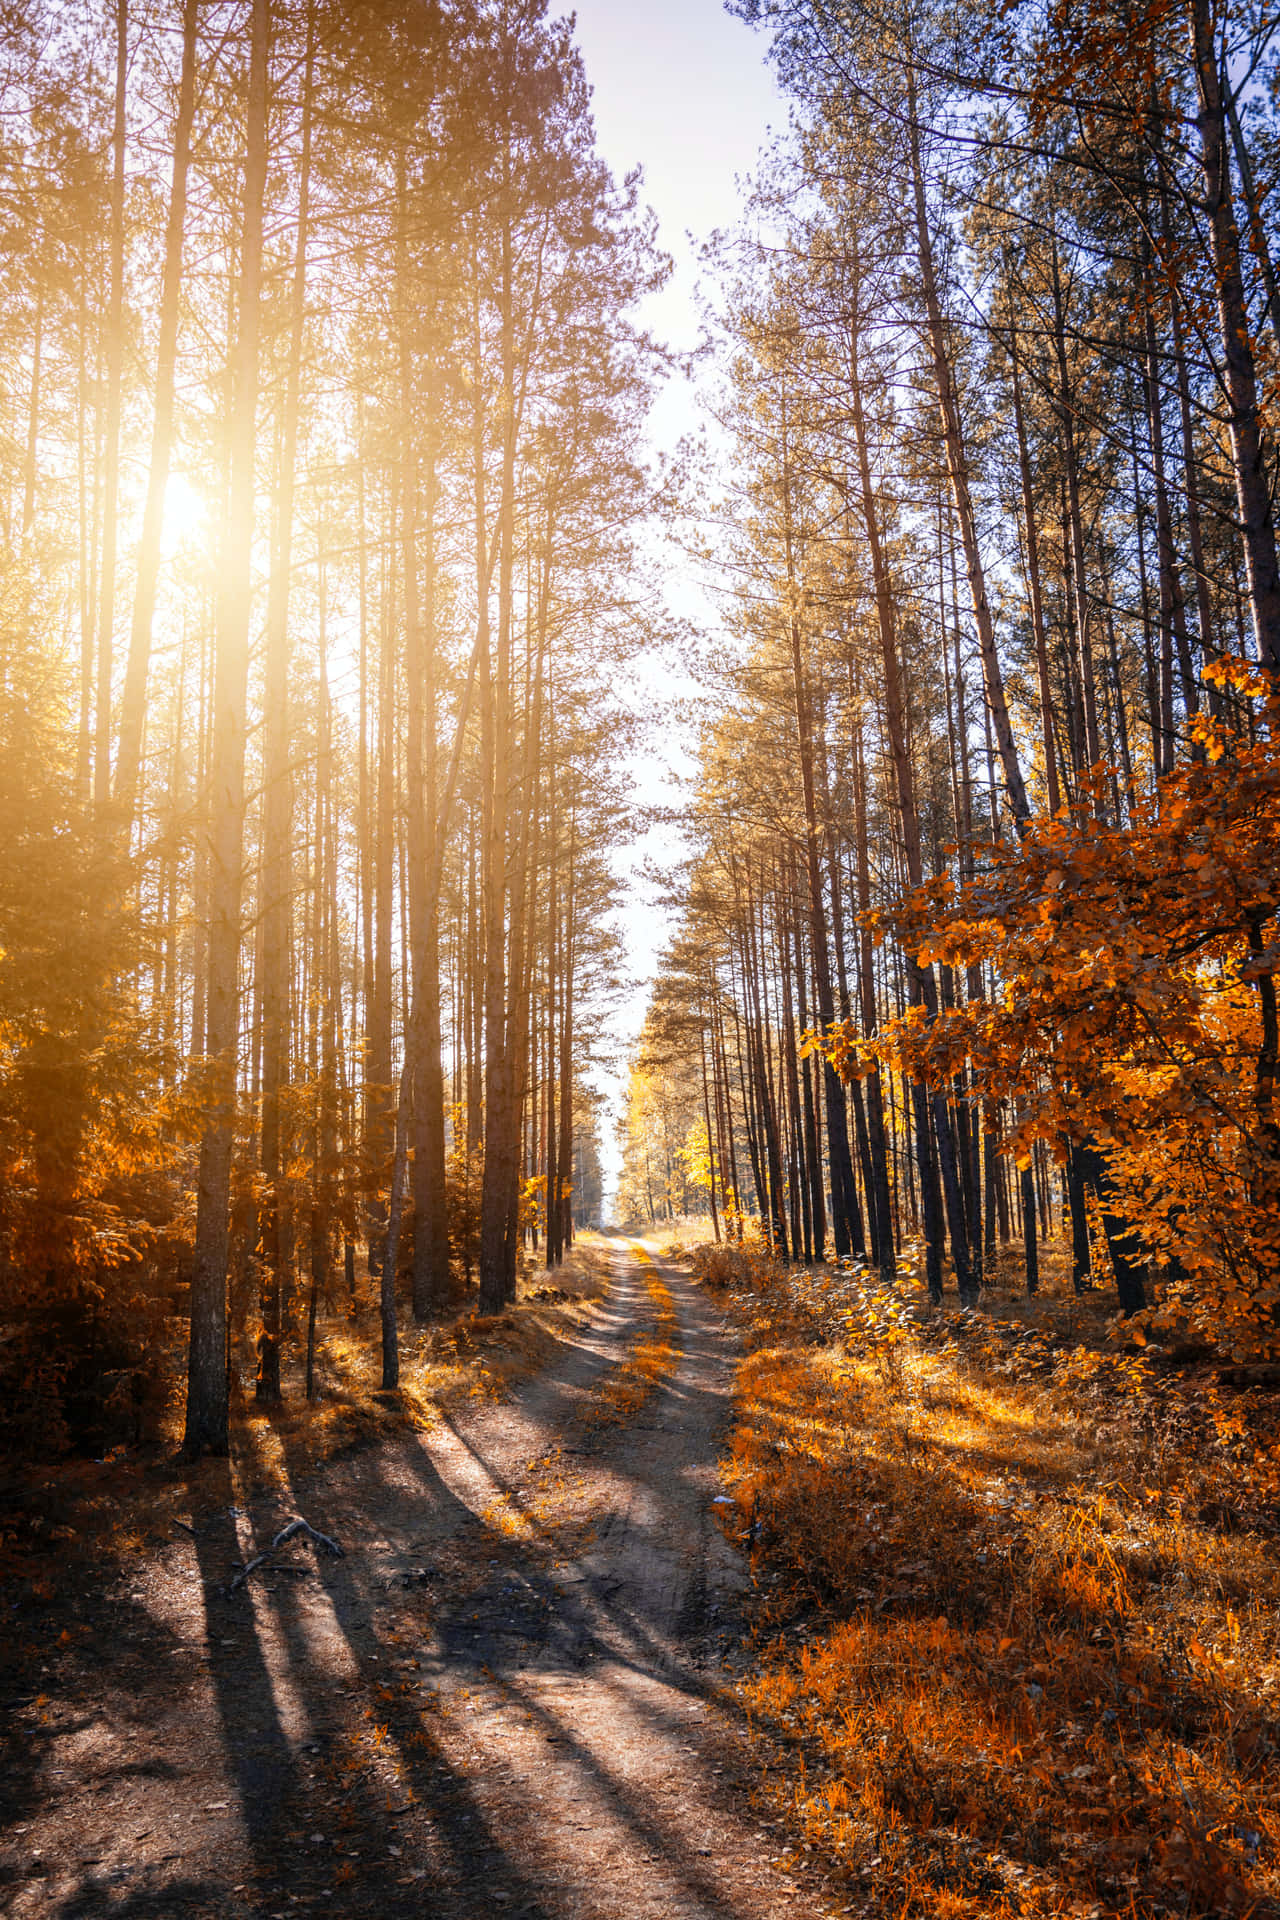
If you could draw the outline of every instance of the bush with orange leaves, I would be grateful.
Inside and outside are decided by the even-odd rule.
[[[168,1384],[161,1351],[189,1229],[182,1180],[199,1089],[179,1086],[154,1029],[136,1005],[132,984],[145,962],[129,900],[135,881],[122,858],[113,858],[99,822],[78,802],[56,706],[40,663],[18,652],[9,659],[0,696],[0,910],[0,1451],[54,1453],[74,1444],[98,1453],[118,1440],[134,1440]]]
[[[1280,708],[1269,707],[1264,737],[1241,738],[1216,721],[1197,723],[1198,757],[1132,801],[1126,826],[1106,821],[1099,778],[1091,802],[1031,822],[1022,840],[983,849],[979,872],[965,883],[944,875],[912,893],[879,920],[919,962],[962,968],[989,963],[998,993],[928,1018],[923,1007],[910,1008],[868,1043],[848,1025],[832,1035],[832,1058],[844,1077],[857,1076],[878,1060],[939,1085],[969,1067],[975,1104],[1012,1099],[1019,1118],[1009,1145],[1021,1164],[1037,1137],[1061,1153],[1065,1141],[1089,1142],[1103,1153],[1111,1188],[1107,1206],[1132,1228],[1148,1259],[1165,1269],[1166,1283],[1155,1324],[1179,1324],[1243,1357],[1280,1350],[1280,1123],[1275,1100],[1280,1047],[1274,974],[1280,962]],[[1256,698],[1263,690],[1241,663],[1222,663],[1217,674]]]

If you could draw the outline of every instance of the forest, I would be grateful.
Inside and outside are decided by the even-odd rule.
[[[785,109],[727,226],[699,237],[704,343],[678,352],[652,322],[675,266],[642,177],[605,161],[576,23],[535,0],[15,0],[0,10],[0,423],[0,1597],[7,1610],[0,1909],[21,1916],[349,1913],[766,1920],[780,1911],[984,1919],[1280,1913],[1280,1641],[1280,258],[1280,65],[1272,0],[727,1],[732,31],[769,66]],[[633,974],[641,918],[663,929],[642,1011]],[[655,444],[654,402],[688,390],[685,437]],[[691,771],[657,799],[656,758],[675,740]],[[695,585],[704,623],[663,583]]]
[[[455,1268],[478,1276],[482,1311],[514,1298],[517,1243],[539,1230],[554,1265],[573,1232],[571,1195],[598,1187],[594,1097],[586,1073],[614,993],[609,851],[626,802],[617,754],[628,727],[609,682],[637,640],[631,535],[645,497],[635,431],[663,355],[628,316],[665,268],[632,184],[617,185],[593,153],[585,81],[563,29],[528,11],[235,6],[132,11],[124,0],[108,19],[36,8],[5,36],[6,309],[3,1024],[4,1421],[16,1443],[125,1439],[171,1382],[171,1320],[189,1322],[185,1446],[226,1450],[229,1378],[249,1340],[259,1401],[279,1399],[285,1348],[301,1337],[311,1380],[317,1304],[356,1290],[356,1260],[380,1281],[382,1386],[397,1386],[396,1291],[402,1265],[418,1322],[452,1302]]]
[[[782,1260],[855,1259],[892,1287],[909,1241],[931,1299],[975,1303],[999,1252],[1017,1243],[1027,1290],[1038,1288],[1042,1242],[1068,1241],[1072,1285],[1114,1289],[1124,1314],[1254,1360],[1274,1354],[1277,1325],[1275,677],[1280,648],[1274,425],[1280,304],[1268,200],[1277,162],[1271,16],[1004,8],[1000,20],[763,3],[738,10],[766,30],[796,122],[763,170],[740,230],[717,241],[727,352],[712,406],[732,452],[690,511],[704,555],[724,571],[730,623],[684,827],[691,854],[671,893],[679,914],[633,1066],[623,1206],[650,1222],[696,1204],[716,1230],[751,1217]]]

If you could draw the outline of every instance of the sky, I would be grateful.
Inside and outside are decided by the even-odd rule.
[[[740,204],[736,178],[752,171],[769,126],[784,124],[785,112],[764,59],[765,37],[729,15],[718,0],[646,0],[640,7],[621,0],[587,0],[575,7],[576,37],[591,87],[599,150],[619,177],[638,163],[644,170],[643,196],[659,216],[662,243],[677,262],[672,281],[645,316],[671,344],[685,348],[696,343],[696,245],[716,227],[732,224]],[[664,407],[656,424],[659,432],[668,424]]]
[[[699,247],[714,229],[733,225],[742,202],[741,179],[752,173],[770,129],[785,126],[786,112],[765,61],[765,37],[725,12],[720,0],[646,0],[641,7],[621,0],[584,0],[576,8],[576,38],[590,84],[599,151],[619,178],[638,165],[643,169],[642,197],[658,216],[660,242],[676,263],[669,282],[640,315],[656,336],[679,350],[699,343]],[[616,863],[630,890],[621,918],[630,972],[639,984],[620,1011],[619,1038],[629,1040],[637,1032],[644,1012],[647,982],[668,930],[645,888],[639,870],[646,854],[672,853],[673,847],[651,837],[625,851]],[[698,425],[697,399],[685,381],[671,380],[652,411],[649,432],[653,452],[673,452],[680,438]],[[634,770],[638,793],[646,800],[674,797],[671,775],[689,764],[677,735],[652,739],[646,757]],[[691,582],[672,584],[672,608],[686,619],[715,620],[715,608]],[[617,1157],[607,1120],[603,1145],[607,1192],[616,1173]],[[611,1104],[620,1111],[623,1085],[610,1084]],[[639,697],[645,698],[643,671],[638,678]]]

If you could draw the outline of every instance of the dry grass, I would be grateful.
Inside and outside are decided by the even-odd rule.
[[[695,1249],[706,1242],[710,1226],[709,1217],[703,1216],[680,1216],[670,1222],[662,1222],[646,1230],[627,1230],[630,1244],[647,1248],[651,1253],[666,1259],[687,1262],[691,1259]]]
[[[623,1426],[633,1420],[664,1381],[670,1377],[678,1348],[678,1319],[673,1296],[654,1268],[647,1248],[638,1241],[631,1244],[643,1274],[649,1305],[649,1324],[639,1327],[621,1360],[606,1370],[594,1389],[591,1405],[583,1419],[589,1427]]]
[[[0,1577],[42,1581],[59,1560],[82,1554],[126,1564],[172,1537],[173,1527],[215,1506],[245,1503],[267,1491],[282,1490],[338,1453],[414,1427],[427,1428],[442,1407],[503,1396],[516,1382],[546,1366],[561,1349],[564,1337],[589,1316],[607,1288],[607,1243],[598,1235],[584,1235],[554,1277],[534,1265],[521,1279],[515,1306],[498,1316],[461,1315],[450,1323],[424,1329],[400,1315],[401,1385],[397,1393],[382,1393],[378,1317],[372,1282],[362,1273],[354,1311],[345,1304],[321,1312],[317,1344],[317,1398],[306,1401],[301,1364],[295,1359],[285,1373],[283,1404],[265,1408],[254,1401],[252,1355],[246,1343],[233,1376],[231,1445],[229,1459],[185,1462],[175,1456],[182,1435],[182,1402],[176,1395],[156,1446],[117,1450],[104,1461],[70,1460],[47,1466],[15,1465],[0,1481]]]
[[[786,1801],[798,1839],[847,1871],[853,1912],[992,1916],[1279,1913],[1280,1573],[1276,1563],[1277,1415],[1274,1396],[1225,1390],[1209,1369],[1181,1375],[1155,1354],[1103,1352],[1101,1309],[1056,1295],[982,1314],[925,1316],[849,1276],[764,1276],[731,1294],[751,1348],[740,1372],[727,1482],[736,1499],[730,1523],[751,1553],[757,1578],[757,1672],[743,1687],[747,1710],[773,1737],[775,1792]]]

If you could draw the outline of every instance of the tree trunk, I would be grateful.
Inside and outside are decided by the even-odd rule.
[[[1074,405],[1065,348],[1065,316],[1061,289],[1056,234],[1052,241],[1053,283],[1055,318],[1053,339],[1058,371],[1058,393],[1057,408],[1062,437],[1064,482],[1066,491],[1070,573],[1084,729],[1084,761],[1089,768],[1098,765],[1102,757],[1090,632],[1090,616]]]
[[[184,1447],[190,1453],[226,1453],[228,1443],[227,1295],[230,1195],[237,1089],[241,879],[243,855],[245,742],[254,511],[254,468],[264,201],[267,171],[268,83],[270,0],[252,0],[244,201],[230,427],[230,493],[218,599],[210,802],[210,860],[207,1019],[210,1096],[199,1159],[186,1420]]]
[[[148,479],[137,559],[130,642],[123,690],[119,741],[113,796],[116,831],[126,840],[131,827],[140,770],[152,633],[162,546],[163,518],[173,438],[174,398],[187,189],[195,99],[199,0],[184,0],[182,20],[182,56],[161,284],[156,379]],[[307,74],[304,95],[303,176],[300,182],[300,233],[305,231],[314,23],[309,14]]]
[[[423,595],[420,603],[418,569],[419,464],[417,454],[416,388],[410,332],[415,307],[408,284],[408,197],[404,152],[397,156],[397,220],[396,255],[402,460],[400,539],[408,705],[406,756],[408,791],[409,907],[413,972],[411,1019],[406,1034],[406,1057],[412,1088],[414,1242],[412,1292],[414,1317],[420,1324],[442,1305],[449,1286],[449,1250],[445,1176],[445,1130],[439,962],[439,887],[433,877],[440,864],[434,843],[437,833],[436,559],[436,429],[434,396],[429,378],[424,431],[426,470],[423,486]]]
[[[1239,514],[1243,533],[1250,605],[1259,658],[1274,682],[1280,682],[1280,575],[1270,484],[1260,416],[1257,375],[1241,265],[1239,236],[1234,213],[1217,47],[1210,0],[1188,0],[1191,49],[1196,76],[1199,110],[1197,114],[1221,342]]]
[[[265,1191],[260,1216],[261,1300],[262,1328],[256,1397],[265,1402],[279,1401],[283,1286],[294,1253],[286,1185],[283,1097],[290,1080],[290,979],[292,959],[292,850],[293,806],[289,615],[294,504],[305,311],[315,39],[315,5],[308,8],[298,209],[277,502],[277,532],[268,589],[264,701],[263,896],[261,908],[262,962],[262,1077],[261,1162]],[[149,648],[151,612],[147,611],[146,642]]]
[[[811,699],[804,666],[797,572],[794,547],[785,395],[781,400],[782,435],[781,472],[784,542],[788,598],[788,621],[805,824],[805,848],[810,930],[818,1020],[824,1034],[834,1025],[835,1011],[822,883]],[[848,1133],[846,1093],[842,1082],[824,1053],[824,1084],[834,1237],[837,1258],[865,1251],[863,1227],[854,1180]]]
[[[1061,804],[1055,740],[1047,638],[1042,597],[1038,531],[1036,518],[1032,473],[1023,411],[1017,334],[1011,318],[1010,331],[1010,353],[1015,428],[1018,444],[1025,542],[1027,583],[1036,653],[1037,675],[1046,776],[1046,794],[1050,812],[1056,814]]]
[[[885,720],[895,778],[908,882],[915,889],[922,884],[921,840],[912,769],[906,742],[905,717],[891,587],[882,547],[873,489],[858,369],[856,337],[850,336],[850,401],[857,449],[864,522],[871,560],[884,674]],[[930,1291],[941,1290],[941,1213],[935,1204],[933,1160],[928,1141],[927,1107],[932,1104],[954,1266],[961,1299],[969,1300],[976,1292],[969,1264],[950,1124],[944,1096],[938,1095],[929,1104],[923,1086],[911,1082],[926,1229],[930,1244]],[[930,1022],[937,1017],[937,991],[931,968],[906,955],[913,1004],[922,1004]]]
[[[127,74],[128,66],[128,0],[115,0],[116,60],[112,151],[113,157],[110,228],[110,278],[107,331],[107,396],[97,642],[97,684],[95,730],[94,797],[98,813],[104,816],[109,805],[114,613],[119,510],[120,441],[124,336],[124,220]]]
[[[509,897],[507,867],[513,743],[511,737],[511,664],[515,519],[514,309],[512,233],[508,219],[501,233],[501,281],[498,300],[501,341],[501,392],[509,398],[504,410],[498,526],[498,608],[496,657],[486,648],[487,671],[482,681],[483,851],[485,1124],[480,1237],[480,1312],[495,1315],[508,1303],[514,1285],[513,1248],[509,1245],[511,1196],[518,1182],[518,1111],[515,1068],[508,1031],[507,912]],[[482,566],[486,539],[483,497],[483,383],[477,342],[476,493],[477,563]]]
[[[1019,831],[1030,812],[1011,726],[977,532],[962,422],[952,374],[945,326],[937,286],[925,186],[920,156],[914,69],[908,65],[908,122],[916,227],[917,250],[947,466],[962,543],[982,663],[987,700],[997,735],[1010,810]]]

